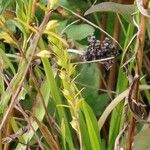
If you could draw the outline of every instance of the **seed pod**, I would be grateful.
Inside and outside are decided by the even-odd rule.
[[[88,39],[89,44],[87,50],[82,58],[83,58],[84,61],[98,60],[107,58],[112,57],[116,57],[118,53],[116,48],[115,47],[115,46],[112,41],[112,40],[106,37],[104,41],[102,41],[96,40],[95,36],[91,35],[93,36],[89,36]],[[108,60],[103,62],[104,66],[107,70],[112,66],[113,60],[112,58],[112,60]]]

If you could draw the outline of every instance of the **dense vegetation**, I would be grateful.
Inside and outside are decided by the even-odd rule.
[[[145,150],[150,149],[149,141],[150,133],[149,125],[150,121],[149,115],[150,91],[149,93],[150,73],[150,23],[149,4],[148,0],[116,0],[113,2],[108,2],[100,0],[41,0],[1,0],[0,5],[0,149],[6,150],[11,149],[20,150],[24,149],[61,150],[72,150],[76,149],[87,150],[121,150],[121,148],[127,150]]]

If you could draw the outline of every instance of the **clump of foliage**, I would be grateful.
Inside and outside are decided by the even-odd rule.
[[[147,137],[150,135],[148,124],[149,124],[149,104],[150,100],[149,71],[150,62],[148,58],[150,54],[149,49],[149,40],[150,36],[149,23],[149,5],[147,0],[124,1],[106,2],[99,0],[95,3],[91,0],[81,0],[79,5],[79,1],[55,0],[24,0],[9,1],[11,0],[2,0],[0,4],[0,98],[0,149],[34,149],[71,150],[75,149],[88,150],[102,150],[106,149],[110,150],[123,148],[127,150],[134,149],[139,150],[149,148],[149,142]]]

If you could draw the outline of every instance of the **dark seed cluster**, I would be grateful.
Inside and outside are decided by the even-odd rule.
[[[117,55],[117,51],[115,45],[113,44],[111,39],[107,38],[106,37],[104,41],[100,41],[95,38],[95,36],[91,35],[93,36],[88,37],[89,46],[88,46],[87,50],[84,55],[83,58],[84,61],[88,61],[97,60],[104,59],[112,57],[116,57]],[[105,64],[104,65],[106,69],[109,69],[111,66],[113,62],[113,59],[109,59],[111,60],[107,60],[101,63]]]

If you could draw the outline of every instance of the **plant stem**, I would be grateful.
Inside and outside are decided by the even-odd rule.
[[[137,61],[135,71],[135,76],[138,75],[139,77],[142,71],[142,68],[143,54],[144,43],[145,37],[146,26],[147,18],[145,15],[144,17],[141,13],[141,20],[138,33],[137,35],[138,45],[136,56],[136,63]],[[128,137],[127,141],[126,150],[131,150],[132,148],[132,144],[134,135],[135,127],[135,120],[133,116],[131,116],[130,125],[129,129],[128,130]],[[138,91],[134,92],[133,98],[138,102],[139,98],[139,88],[138,89]],[[143,6],[146,10],[148,6],[148,0],[143,0]],[[138,81],[137,85],[138,86],[139,86],[139,81]]]
[[[128,141],[126,145],[126,150],[132,150],[132,144],[135,131],[135,122],[136,122],[135,118],[132,117],[129,124],[128,133],[127,141]]]

